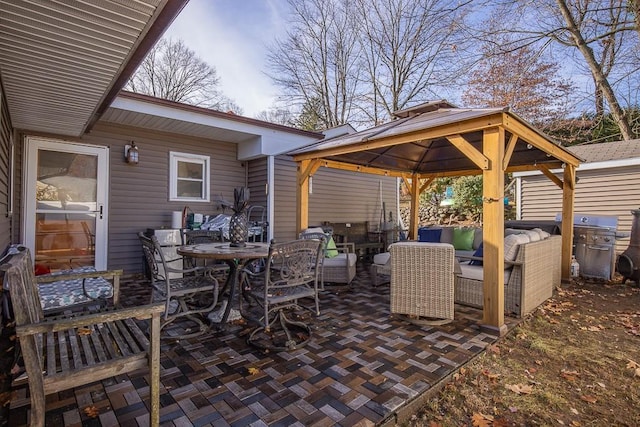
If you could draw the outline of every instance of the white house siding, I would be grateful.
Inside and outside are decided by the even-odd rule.
[[[143,271],[142,252],[137,237],[137,232],[152,228],[169,227],[171,223],[171,212],[184,210],[185,202],[169,202],[169,152],[173,151],[210,156],[211,165],[210,188],[211,202],[187,203],[190,211],[206,214],[220,213],[213,204],[213,195],[221,195],[228,200],[233,197],[233,188],[245,185],[246,171],[242,163],[236,160],[236,144],[219,142],[177,135],[154,132],[146,129],[132,128],[99,123],[90,134],[83,137],[83,142],[110,146],[109,240],[108,263],[109,268],[123,268],[127,274]],[[140,161],[138,165],[127,164],[123,159],[124,145],[134,140],[140,151]]]
[[[319,225],[325,222],[348,222],[369,221],[371,227],[375,228],[381,220],[381,211],[380,187],[382,183],[382,197],[385,203],[387,220],[390,211],[393,212],[393,218],[397,221],[397,200],[396,179],[391,177],[345,171],[321,167],[313,176],[312,192],[309,196],[309,225]],[[295,198],[296,166],[295,162],[287,156],[278,156],[276,160],[275,212],[277,220],[275,231],[276,238],[294,238],[296,234],[296,202]]]
[[[578,171],[577,175],[579,179],[575,192],[574,212],[598,215],[610,215],[618,217],[618,230],[624,232],[630,232],[632,220],[631,210],[640,208],[640,168],[635,166]],[[520,177],[520,212],[522,220],[553,220],[562,209],[562,190],[543,175],[533,175]],[[619,253],[625,250],[629,243],[629,239],[621,239],[616,242],[616,251]]]

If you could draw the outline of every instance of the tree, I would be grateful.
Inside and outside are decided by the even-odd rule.
[[[455,82],[457,76],[454,71],[460,62],[457,47],[463,44],[462,37],[456,26],[468,1],[455,6],[447,0],[288,0],[293,12],[290,21],[291,28],[285,38],[277,41],[268,54],[269,75],[276,85],[283,89],[282,99],[299,110],[315,108],[314,114],[325,129],[349,122],[355,126],[376,124],[389,119],[391,113],[408,105],[439,97],[435,94],[449,83]]]
[[[182,40],[161,39],[150,51],[138,69],[125,86],[127,90],[177,102],[215,109],[222,111],[232,111],[240,115],[242,111],[236,103],[222,94],[219,90],[220,81],[215,68],[198,58],[195,53],[186,46]]]
[[[582,72],[592,80],[591,93],[584,98],[590,100],[598,115],[603,115],[608,110],[619,128],[623,139],[629,139],[634,136],[625,113],[625,107],[637,105],[640,59],[635,53],[638,43],[638,33],[634,13],[636,1],[617,0],[517,0],[500,2],[498,13],[502,16],[509,16],[508,20],[502,19],[498,27],[482,27],[474,32],[481,40],[495,41],[499,34],[509,34],[513,36],[509,43],[500,47],[504,52],[517,50],[526,46],[534,46],[543,41],[553,55],[561,55],[565,66],[565,72],[571,73],[573,79],[579,79]],[[494,7],[496,2],[485,2],[487,6]],[[581,81],[583,86],[588,82]]]
[[[532,46],[524,46],[517,50],[503,51],[500,47],[505,45],[507,37],[502,36],[503,42],[498,39],[498,43],[484,43],[482,49],[482,57],[471,73],[467,87],[462,97],[464,104],[473,107],[499,107],[510,106],[522,117],[544,128],[551,123],[567,116],[567,100],[574,85],[559,76],[560,68],[558,64],[544,59],[539,52],[533,51]]]
[[[355,114],[354,103],[359,96],[357,88],[360,73],[356,63],[358,53],[354,16],[349,8],[349,3],[336,0],[308,0],[302,1],[288,0],[292,13],[289,30],[285,38],[277,40],[266,55],[271,78],[283,91],[282,98],[299,110],[312,107],[323,128],[331,128],[348,122],[353,119]]]
[[[359,41],[362,46],[361,53],[364,64],[363,68],[367,70],[366,79],[363,83],[366,88],[362,108],[374,124],[390,118],[393,112],[405,108],[411,103],[417,103],[437,98],[436,91],[445,85],[455,83],[462,66],[457,71],[455,65],[460,62],[457,57],[457,48],[462,42],[456,23],[462,19],[467,2],[454,3],[440,0],[420,0],[414,1],[392,0],[357,0],[360,26]]]

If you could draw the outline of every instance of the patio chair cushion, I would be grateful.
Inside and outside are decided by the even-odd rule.
[[[453,245],[456,250],[473,250],[473,245],[475,234],[475,228],[453,228]]]
[[[323,267],[339,267],[345,265],[345,258],[347,258],[350,266],[356,265],[357,260],[357,254],[353,253],[339,253],[336,257],[330,258],[326,258],[323,262]]]

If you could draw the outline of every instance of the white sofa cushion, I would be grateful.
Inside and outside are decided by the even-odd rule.
[[[330,258],[324,258],[323,262],[323,266],[327,267],[331,267],[344,266],[346,263],[345,259],[348,255],[349,265],[351,266],[355,265],[357,260],[357,254],[353,253],[339,253],[336,257]]]
[[[390,258],[390,253],[388,252],[382,252],[384,253],[379,253],[374,255],[373,259],[373,263],[375,264],[382,265],[387,264]]]
[[[468,279],[482,281],[483,279],[483,266],[474,265],[470,265],[465,263],[460,263],[460,276]],[[512,269],[508,268],[504,270],[504,283],[508,283]]]
[[[529,237],[525,234],[511,234],[504,237],[504,259],[510,261],[514,261],[517,256],[520,243],[521,244],[527,243],[530,241]]]

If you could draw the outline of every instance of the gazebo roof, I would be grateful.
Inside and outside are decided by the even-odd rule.
[[[456,107],[446,101],[442,100],[427,103],[395,113],[395,120],[358,132],[320,141],[289,153],[297,160],[317,158],[329,161],[352,165],[357,170],[374,172],[370,169],[382,170],[389,175],[447,176],[477,174],[486,167],[479,157],[469,156],[469,152],[482,153],[483,130],[497,126],[505,128],[505,140],[509,141],[516,134],[518,138],[509,161],[507,171],[538,169],[538,165],[557,167],[566,162],[577,165],[578,158],[512,112],[509,108],[470,109]],[[469,145],[475,150],[468,150]]]

